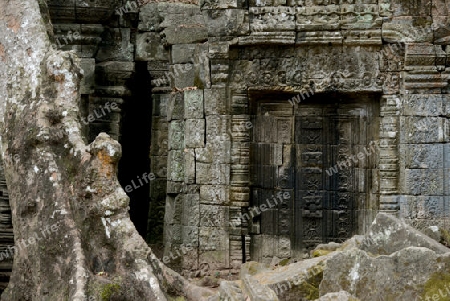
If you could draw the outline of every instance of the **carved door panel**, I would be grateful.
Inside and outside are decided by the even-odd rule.
[[[297,250],[310,249],[321,243],[333,241],[342,241],[355,234],[354,223],[354,203],[355,199],[354,174],[353,166],[347,163],[353,152],[355,127],[358,123],[358,118],[348,117],[338,106],[329,105],[327,106],[301,106],[295,120],[295,148],[296,152],[295,169],[295,194],[294,213],[295,233],[292,237],[293,247]],[[336,173],[329,175],[325,170],[335,166],[340,161],[342,168]]]
[[[332,241],[341,242],[357,233],[357,212],[356,199],[363,205],[367,200],[370,169],[367,158],[355,161],[355,157],[369,142],[370,132],[367,117],[372,113],[367,104],[349,103],[325,103],[315,102],[303,103],[293,108],[290,104],[262,102],[258,104],[253,116],[254,128],[250,147],[252,196],[250,205],[260,208],[280,192],[289,192],[290,198],[284,202],[261,213],[254,218],[252,232],[255,243],[252,257],[259,261],[275,256],[288,257],[297,251],[301,252],[313,248],[318,244]],[[336,172],[329,172],[333,166]]]
[[[256,257],[262,257],[271,258],[275,256],[289,257],[291,248],[290,239],[292,227],[292,211],[294,179],[293,136],[293,128],[294,120],[292,106],[288,103],[283,104],[277,103],[265,103],[258,106],[258,113],[253,120],[253,140],[250,147],[252,196],[250,207],[263,208],[262,212],[254,214],[251,225],[253,234],[264,234],[263,242],[256,248],[260,252]],[[282,193],[289,193],[289,198],[283,198]]]
[[[329,166],[333,160],[334,152],[336,148],[336,132],[335,119],[331,116],[324,116],[325,107],[306,107],[302,106],[295,118],[295,193],[294,210],[295,234],[292,238],[295,250],[300,250],[304,248],[310,248],[324,241],[324,237],[331,236],[330,214],[329,211],[333,197],[333,183],[326,176],[324,167]]]

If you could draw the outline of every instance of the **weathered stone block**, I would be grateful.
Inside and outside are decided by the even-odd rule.
[[[174,65],[172,66],[170,75],[174,82],[175,87],[179,88],[194,87],[199,89],[210,88],[211,83],[210,76],[210,72],[208,52],[208,44],[203,44],[173,45],[172,60]]]
[[[436,50],[433,44],[427,43],[417,43],[413,44],[406,44],[405,51],[405,67],[404,65],[405,70],[436,70]]]
[[[214,227],[199,227],[199,251],[225,251],[229,249],[229,239],[226,230],[220,228]]]
[[[179,224],[165,224],[164,229],[164,237],[169,238],[170,238],[170,242],[167,242],[167,246],[171,245],[172,244],[181,244],[182,242],[182,226]]]
[[[445,213],[445,197],[437,196],[402,196],[400,200],[400,207],[399,216],[403,218],[410,219],[430,219],[443,218]]]
[[[170,95],[168,94],[153,94],[152,97],[152,105],[153,103],[152,112],[153,116],[157,116],[166,117],[167,115],[167,107],[170,99]]]
[[[361,249],[374,255],[389,255],[409,247],[425,247],[439,254],[443,254],[450,251],[449,249],[423,234],[417,230],[391,215],[383,213],[379,213],[373,222],[368,232],[362,242],[360,247]]]
[[[184,98],[183,93],[173,93],[175,94],[170,94],[170,98],[168,102],[167,109],[167,120],[169,121],[173,119],[183,119],[184,117],[184,109],[185,105],[184,104]]]
[[[183,239],[183,244],[188,245],[186,244],[190,244],[192,246],[197,246],[199,242],[199,228],[196,226],[184,226],[182,227]]]
[[[282,236],[279,237],[277,257],[282,258],[290,258],[291,256],[291,241],[290,237]]]
[[[203,90],[189,90],[184,92],[184,118],[187,119],[200,119],[204,117],[204,105]]]
[[[151,159],[151,172],[158,178],[166,178],[167,176],[167,156],[152,156]]]
[[[108,46],[100,47],[96,57],[96,62],[111,61],[128,61],[130,62],[134,60],[134,45],[130,42],[131,36],[131,28],[114,28],[108,30],[107,38],[102,41]]]
[[[169,143],[169,150],[180,150],[184,149],[184,121],[178,120],[174,120],[170,122],[168,135]]]
[[[290,32],[295,31],[296,27],[295,20],[296,9],[292,7],[282,6],[274,7],[267,6],[265,7],[249,7],[250,25],[250,31],[259,33],[264,32],[282,32],[286,31]],[[266,18],[270,16],[272,22],[267,22]]]
[[[202,185],[200,188],[200,200],[202,204],[224,205],[229,202],[229,188],[225,185]]]
[[[177,45],[173,45],[172,48],[171,54],[172,60],[172,64],[176,64],[193,63],[194,61],[194,57],[196,54],[197,50],[200,45],[196,44],[181,44]]]
[[[400,128],[402,129],[400,132],[400,143],[439,143],[444,142],[445,133],[444,130],[444,126],[445,122],[444,118],[436,117],[406,117],[400,116]]]
[[[261,285],[261,283],[252,277],[247,275],[243,280],[244,288],[245,292],[250,296],[251,300],[258,301],[279,301],[278,297],[273,290],[268,287],[264,285]]]
[[[148,32],[138,33],[136,37],[136,48],[135,61],[169,61],[169,54],[167,50],[163,47],[161,39],[159,33]]]
[[[231,163],[231,149],[232,149],[231,145],[231,141],[227,140],[226,141],[220,140],[218,139],[207,144],[211,146],[214,162],[219,163],[227,163],[227,164]]]
[[[159,25],[163,35],[165,44],[169,45],[182,44],[189,44],[202,42],[207,40],[207,31],[204,20],[198,5],[174,3],[165,3],[159,5],[158,9],[164,20]]]
[[[196,148],[195,151],[195,156],[196,162],[203,163],[212,163],[213,161],[213,156],[215,160],[215,155],[210,144],[206,144],[206,146],[202,148]]]
[[[199,184],[212,184],[211,176],[212,172],[212,168],[211,164],[197,162],[196,165],[196,183]]]
[[[95,84],[98,86],[125,86],[130,77],[134,74],[135,70],[135,62],[106,61],[106,62],[99,63],[95,66],[96,70],[95,77]]]
[[[152,129],[158,130],[166,132],[168,131],[168,123],[166,119],[166,118],[158,116],[153,116],[152,119]]]
[[[219,9],[232,8],[236,8],[241,7],[243,3],[241,1],[237,0],[223,0],[217,1],[201,0],[200,3],[200,7],[204,10],[212,10]]]
[[[401,42],[401,43],[405,42],[412,43],[410,42],[429,43],[433,41],[432,20],[430,16],[426,17],[400,16],[402,17],[395,17],[389,22],[383,22],[382,29],[382,36],[383,40],[392,43]]]
[[[248,10],[232,9],[226,9],[222,10],[203,10],[203,14],[206,24],[208,31],[208,35],[212,37],[227,36],[236,36],[245,35],[249,33],[249,23]]]
[[[444,153],[443,155],[444,148],[444,144],[407,144],[402,146],[406,153],[405,156],[405,167],[409,169],[439,169],[444,167]]]
[[[410,95],[405,95],[403,98],[403,103],[402,107],[403,111],[403,115],[408,116],[439,116],[444,114],[444,109],[443,104],[442,95],[432,94],[414,94]]]
[[[200,216],[200,198],[198,194],[186,194],[183,199],[184,200],[183,215],[182,225],[185,226],[199,226]]]
[[[419,0],[414,2],[410,2],[407,0],[397,0],[392,2],[393,16],[431,16],[431,4],[432,2],[424,0]]]
[[[195,166],[195,151],[192,149],[186,149],[185,152],[185,178],[184,183],[187,184],[194,184],[195,182],[195,171],[196,173]]]
[[[244,301],[245,299],[241,289],[238,284],[232,281],[221,281],[220,284],[219,293],[221,300],[240,301]]]
[[[197,87],[199,85],[200,81],[196,73],[195,66],[196,65],[189,63],[185,64],[176,64],[170,66],[170,72],[173,85],[172,86],[178,89]]]
[[[444,182],[443,169],[406,169],[405,173],[404,192],[408,194],[417,195],[443,195],[444,191]]]
[[[229,185],[230,183],[230,164],[225,164],[213,162],[215,163],[211,164],[212,169],[211,174],[211,184],[218,184]]]
[[[214,143],[218,141],[230,140],[230,135],[229,131],[230,125],[229,118],[226,116],[212,115],[214,116],[206,116],[206,120],[207,128],[206,127],[207,142]]]
[[[200,249],[199,254],[199,264],[207,264],[208,268],[209,275],[215,275],[217,270],[230,269],[229,262],[230,255],[228,250],[201,251]],[[227,240],[228,234],[224,232],[222,240]],[[202,242],[200,242],[200,247],[202,246]]]
[[[322,296],[327,292],[335,292],[343,290],[348,292],[361,300],[368,301],[375,301],[380,300],[380,296],[385,300],[413,300],[420,296],[424,296],[423,301],[427,299],[431,300],[431,296],[438,296],[435,300],[439,300],[439,295],[433,290],[428,290],[424,288],[427,281],[439,275],[447,275],[445,271],[448,267],[448,256],[444,255],[438,255],[434,252],[426,248],[410,247],[396,252],[390,256],[383,256],[373,257],[363,251],[356,249],[338,253],[331,259],[327,261],[327,266],[323,273],[323,279],[320,285],[320,292]],[[438,286],[444,291],[445,282],[437,280]]]
[[[229,141],[216,140],[212,142],[208,142],[203,148],[196,148],[195,151],[196,161],[203,163],[213,163],[211,162],[220,163],[231,163],[231,154],[230,156],[231,148],[231,142]]]
[[[322,278],[322,274],[326,265],[326,264],[333,255],[330,254],[319,257],[304,260],[281,267],[275,269],[263,270],[251,277],[256,279],[262,284],[272,289],[281,300],[313,300],[320,295],[318,291],[314,292],[314,288],[318,288]],[[306,291],[304,287],[310,287]]]
[[[205,89],[204,92],[205,114],[208,115],[225,115],[227,112],[227,105],[226,90],[224,89],[218,88],[214,88],[212,89]]]
[[[164,251],[164,255],[162,259],[163,263],[175,270],[181,270],[182,266],[183,255],[182,248],[182,244],[180,243],[166,243],[165,246]]]
[[[224,41],[216,40],[213,38],[209,38],[208,45],[209,43],[209,50],[208,54],[209,58],[214,59],[228,59],[229,57],[229,44],[231,44],[227,41]]]
[[[152,131],[151,140],[152,140],[150,152],[151,155],[160,156],[167,156],[168,152],[168,132],[166,131],[158,130],[154,130]]]
[[[183,192],[183,190],[184,184],[181,182],[176,182],[168,180],[167,183],[167,193],[170,194],[178,194]]]
[[[186,271],[195,271],[199,269],[198,260],[198,250],[194,244],[183,244],[181,247],[182,264],[182,268]]]
[[[203,119],[187,119],[185,122],[185,147],[192,148],[200,147],[204,147],[205,137],[205,120]]]
[[[83,70],[84,74],[80,84],[80,93],[83,94],[89,94],[93,92],[93,90],[95,83],[94,73],[95,71],[95,59],[91,58],[82,58],[81,61],[81,69]]]
[[[159,32],[159,25],[161,21],[161,19],[160,21],[161,16],[158,9],[159,4],[157,3],[151,3],[144,5],[140,8],[139,17],[138,30],[141,31],[146,31]]]
[[[229,210],[227,206],[208,205],[200,204],[200,216],[201,214],[200,223],[200,227],[216,227],[227,228],[229,225]]]
[[[169,150],[168,161],[168,180],[179,182],[182,182],[184,179],[184,152],[181,150],[171,150],[170,152]]]
[[[183,211],[184,205],[184,195],[178,195],[174,198],[170,197],[166,198],[166,209],[168,213],[165,217],[166,218],[165,222],[171,224],[181,224],[182,222]]]
[[[441,94],[443,104],[443,108],[445,116],[450,117],[450,95],[448,94],[443,94],[442,96]]]

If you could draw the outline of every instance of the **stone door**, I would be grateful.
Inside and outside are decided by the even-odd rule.
[[[252,119],[254,125],[250,150],[252,195],[250,205],[260,207],[266,205],[260,215],[254,210],[251,226],[252,240],[251,254],[252,260],[268,261],[274,256],[284,258],[297,255],[314,247],[318,244],[332,241],[341,242],[358,232],[358,215],[373,199],[372,179],[378,150],[371,141],[375,141],[374,133],[379,121],[376,103],[363,99],[359,103],[350,98],[331,96],[320,96],[295,106],[287,101],[278,101],[264,100],[254,103]],[[289,198],[279,197],[283,194]]]

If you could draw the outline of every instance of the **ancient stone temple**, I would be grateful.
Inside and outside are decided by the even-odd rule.
[[[48,5],[53,25],[55,48],[75,51],[81,58],[85,77],[81,89],[86,138],[92,141],[102,130],[120,141],[123,148],[123,157],[119,167],[119,180],[131,199],[130,215],[138,230],[150,244],[163,244],[162,262],[187,276],[202,273],[237,274],[242,263],[250,260],[269,262],[274,258],[301,258],[319,243],[345,240],[355,234],[364,233],[379,210],[418,220],[442,219],[450,214],[450,143],[450,85],[450,54],[449,1],[442,0],[212,0],[169,2],[102,0],[49,0]]]

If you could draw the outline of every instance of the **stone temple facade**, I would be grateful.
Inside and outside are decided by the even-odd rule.
[[[55,48],[76,51],[81,58],[85,75],[81,91],[86,135],[90,141],[103,130],[123,144],[124,155],[119,170],[119,179],[131,198],[131,216],[141,234],[152,244],[164,245],[163,262],[186,275],[217,274],[237,274],[242,263],[251,260],[269,262],[274,258],[300,258],[319,243],[344,240],[367,229],[377,212],[383,211],[414,220],[438,220],[449,216],[450,210],[450,85],[450,1],[443,0],[202,0],[198,3],[103,0],[48,0],[48,6],[55,35]],[[101,111],[107,103],[115,105],[113,111]]]

